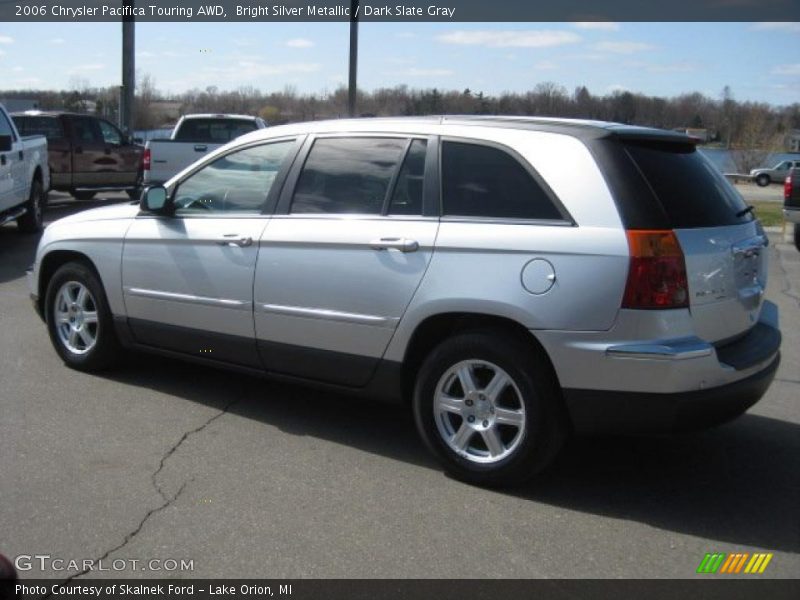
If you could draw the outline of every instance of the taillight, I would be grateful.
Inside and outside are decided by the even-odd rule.
[[[786,177],[784,184],[784,201],[788,201],[791,196],[792,192],[792,187],[793,183],[791,174]]]
[[[672,230],[627,230],[630,255],[630,265],[622,307],[633,309],[661,309],[684,308],[689,307],[688,284],[684,256],[677,238]]]
[[[142,164],[143,170],[149,171],[151,168],[151,151],[149,148],[145,148],[142,157]]]

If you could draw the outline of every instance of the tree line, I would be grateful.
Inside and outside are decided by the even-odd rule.
[[[403,85],[370,91],[359,90],[357,96],[358,113],[362,116],[388,116],[446,114],[527,115],[594,119],[670,129],[706,129],[711,141],[733,150],[740,168],[744,169],[764,158],[765,153],[784,150],[784,140],[791,130],[800,129],[800,103],[776,107],[767,103],[736,100],[730,88],[726,86],[716,98],[694,92],[667,98],[620,90],[601,95],[591,93],[585,85],[570,91],[555,82],[540,82],[527,92],[509,92],[493,95],[471,90],[418,89]],[[259,115],[272,124],[347,116],[347,90],[344,86],[324,93],[301,93],[291,86],[278,91],[263,91],[253,86],[243,86],[234,90],[221,90],[214,86],[173,94],[159,93],[151,76],[138,74],[134,117],[136,129],[152,129],[171,125],[157,108],[160,103],[169,102],[179,106],[180,114],[199,112],[237,113]],[[2,93],[6,98],[35,98],[42,109],[84,110],[90,106],[98,113],[114,119],[118,111],[119,88],[94,88],[84,80],[72,80],[68,90],[58,91],[16,90]]]

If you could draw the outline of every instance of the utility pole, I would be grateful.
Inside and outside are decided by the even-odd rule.
[[[351,0],[350,5],[350,36],[349,59],[349,74],[348,97],[348,112],[350,117],[356,117],[357,81],[358,36],[358,20],[356,12],[358,7],[358,0]]]
[[[120,104],[119,119],[120,128],[132,135],[134,126],[134,103],[135,81],[135,19],[130,9],[130,14],[122,17],[122,80]],[[123,0],[123,7],[134,8],[134,0]]]

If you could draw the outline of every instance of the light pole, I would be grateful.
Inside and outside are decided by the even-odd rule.
[[[357,66],[358,44],[358,20],[356,12],[358,7],[358,0],[351,0],[350,5],[350,35],[349,58],[349,74],[348,97],[348,112],[350,117],[356,117],[357,86]]]
[[[133,134],[134,120],[135,65],[135,20],[132,10],[128,10],[130,14],[122,16],[122,82],[120,103],[119,120],[120,128],[129,133]],[[123,0],[123,6],[133,8],[135,0]]]

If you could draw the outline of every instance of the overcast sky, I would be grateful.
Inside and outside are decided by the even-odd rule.
[[[489,94],[532,89],[538,82],[553,81],[572,91],[577,85],[586,85],[592,93],[603,94],[619,89],[667,96],[696,91],[718,98],[724,85],[730,85],[736,99],[763,101],[780,105],[800,101],[800,23],[512,23],[463,23],[445,24],[361,23],[360,28],[359,86],[366,90],[403,84],[413,87],[483,91]],[[279,90],[289,85],[302,92],[331,91],[347,80],[348,24],[332,23],[137,23],[137,72],[154,76],[158,90],[176,92],[213,85],[225,90],[249,84],[264,91]],[[0,23],[0,90],[18,88],[65,89],[77,76],[93,86],[119,85],[121,29],[120,23],[28,23],[16,24]]]

